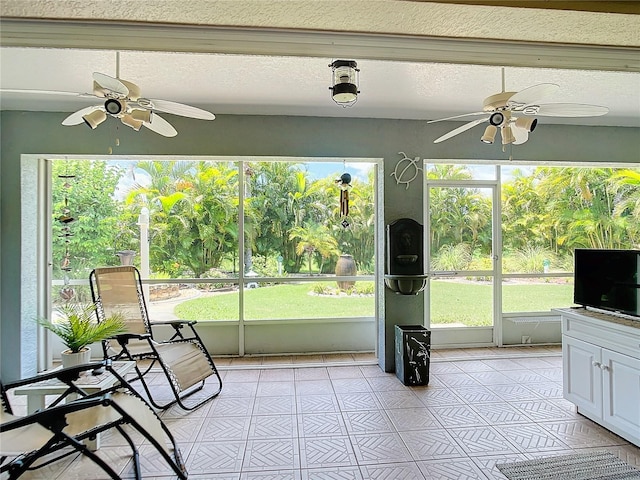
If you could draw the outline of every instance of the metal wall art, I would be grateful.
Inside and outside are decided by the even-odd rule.
[[[412,159],[406,156],[405,152],[399,152],[400,155],[403,155],[403,158],[399,160],[394,170],[390,175],[391,176],[395,177],[397,184],[405,184],[407,190],[410,183],[417,178],[419,171],[423,169],[419,165],[420,157],[416,157]]]

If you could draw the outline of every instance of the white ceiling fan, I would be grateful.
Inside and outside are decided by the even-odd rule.
[[[472,116],[483,115],[483,117],[467,123],[437,138],[433,143],[440,143],[485,122],[489,123],[481,139],[483,143],[492,144],[499,128],[503,145],[511,144],[518,145],[526,142],[537,124],[537,116],[564,117],[584,117],[607,115],[609,108],[602,106],[571,103],[553,103],[543,104],[538,102],[561,88],[557,84],[547,83],[532,86],[518,92],[505,92],[505,73],[502,67],[502,92],[488,97],[483,101],[483,111],[464,114],[429,121],[426,123],[432,123]]]
[[[93,130],[110,116],[118,119],[124,124],[138,131],[143,126],[158,134],[168,137],[173,137],[178,134],[174,127],[156,112],[162,112],[196,119],[209,120],[215,119],[215,115],[205,110],[185,104],[165,100],[146,98],[141,96],[139,87],[133,83],[119,78],[119,52],[116,52],[116,77],[97,72],[93,72],[93,93],[76,93],[57,91],[2,90],[6,92],[21,93],[36,93],[56,95],[71,95],[86,98],[97,98],[105,101],[101,104],[85,107],[71,114],[62,121],[62,125],[69,126],[78,125],[84,123]]]

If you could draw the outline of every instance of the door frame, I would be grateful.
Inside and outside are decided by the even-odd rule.
[[[492,270],[466,271],[456,271],[462,275],[486,275],[492,277],[492,309],[493,325],[489,327],[439,327],[432,331],[431,343],[435,347],[473,347],[502,346],[502,325],[501,316],[502,300],[501,296],[502,268],[501,261],[502,247],[501,212],[501,200],[500,195],[501,189],[500,166],[494,164],[495,179],[491,180],[429,179],[425,177],[424,210],[425,239],[424,246],[425,270],[428,276],[427,285],[424,296],[425,326],[430,328],[430,301],[431,297],[430,286],[431,273],[430,234],[430,192],[431,188],[453,187],[490,189],[492,201],[491,217],[492,227]],[[425,160],[425,164],[442,162]]]

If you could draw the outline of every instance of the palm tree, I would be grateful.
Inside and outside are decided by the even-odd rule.
[[[322,224],[305,224],[305,226],[297,226],[292,229],[290,233],[290,239],[298,241],[296,245],[296,253],[299,255],[307,254],[308,268],[310,274],[312,271],[312,256],[317,253],[320,257],[320,264],[319,271],[322,272],[324,260],[330,256],[339,254],[339,250],[337,242],[326,225]]]
[[[552,209],[553,216],[562,219],[564,233],[558,237],[558,242],[569,251],[576,247],[601,248],[622,248],[628,243],[626,230],[628,222],[624,219],[613,219],[613,212],[619,200],[616,196],[611,179],[616,171],[609,168],[545,168],[537,169],[540,181],[538,188],[541,195],[548,200],[548,209]]]
[[[289,232],[296,225],[301,225],[309,215],[312,215],[311,198],[309,194],[310,183],[307,178],[307,174],[301,168],[300,163],[286,162],[256,162],[251,164],[253,174],[250,179],[252,196],[249,203],[255,213],[255,232],[254,245],[258,254],[265,256],[282,256],[285,270],[289,272],[299,272],[303,260],[295,253],[295,244],[290,238]]]
[[[614,190],[620,199],[616,205],[613,212],[616,217],[625,218],[634,218],[636,220],[628,223],[629,246],[640,246],[640,222],[636,221],[640,216],[640,169],[633,170],[629,169],[625,169],[620,171],[613,175],[612,180]]]
[[[180,274],[185,267],[197,278],[210,269],[218,266],[225,255],[233,255],[237,247],[237,212],[238,194],[237,169],[229,162],[180,162],[141,162],[141,167],[150,174],[150,184],[146,186],[137,185],[128,193],[127,202],[131,209],[138,209],[141,204],[149,207],[151,216],[150,232],[151,242],[150,250],[152,265],[155,269],[173,274]]]

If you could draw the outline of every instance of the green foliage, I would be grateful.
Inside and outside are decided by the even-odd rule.
[[[328,284],[324,283],[317,283],[312,286],[312,292],[318,295],[328,295],[332,294],[334,289],[331,288]]]
[[[164,279],[170,279],[172,278],[171,275],[165,272],[155,272],[150,274],[150,278],[155,279],[161,280]]]
[[[361,263],[357,263],[358,267],[358,274],[361,275],[373,275],[375,272],[375,259],[371,259],[369,262]]]
[[[539,246],[528,246],[517,251],[513,257],[513,264],[514,271],[521,273],[543,273],[545,262],[549,262],[549,266],[555,263],[555,254],[547,249]]]
[[[374,282],[356,282],[356,285],[354,287],[354,293],[358,295],[371,295],[375,294],[375,286]]]
[[[38,323],[58,336],[66,347],[71,350],[72,353],[76,353],[92,343],[101,341],[118,334],[125,333],[126,329],[123,316],[118,314],[105,318],[102,322],[97,322],[95,315],[95,306],[92,304],[77,304],[66,304],[60,307],[60,312],[64,315],[64,319],[55,322],[45,319],[38,320]]]
[[[229,282],[219,281],[220,282],[202,283],[196,284],[196,288],[204,290],[210,290],[224,288],[229,286]],[[228,274],[225,272],[218,269],[210,269],[202,275],[202,278],[220,279],[221,280],[228,279]]]
[[[432,269],[443,271],[467,270],[472,260],[471,248],[469,244],[460,243],[453,245],[448,244],[441,247],[437,254],[432,260]]]
[[[253,254],[251,258],[252,264],[252,270],[262,276],[274,277],[278,277],[278,263],[276,258],[272,256],[268,257],[258,254]]]
[[[570,272],[574,270],[574,259],[573,254],[564,255],[560,256],[556,262],[558,270]]]
[[[468,268],[471,270],[492,270],[493,266],[493,261],[491,257],[487,255],[481,255],[479,256],[473,256],[472,260],[470,263]]]
[[[374,282],[358,282],[354,285],[349,287],[345,290],[333,287],[324,282],[322,283],[317,283],[312,286],[312,292],[318,295],[338,295],[342,294],[351,295],[373,295],[375,292],[375,286]]]
[[[295,253],[296,241],[289,236],[293,228],[320,218],[323,205],[319,197],[321,192],[308,179],[302,164],[293,162],[252,162],[248,168],[249,173],[245,175],[247,196],[246,204],[254,214],[253,229],[249,240],[254,252],[264,256],[283,256],[283,267],[285,272],[298,273],[305,259]]]
[[[527,246],[544,248],[564,258],[571,255],[574,248],[632,248],[640,244],[640,222],[634,221],[640,211],[640,169],[625,169],[570,167],[563,168],[537,167],[532,175],[517,174],[510,182],[505,182],[502,188],[504,241],[506,250],[521,250]]]
[[[121,204],[113,194],[123,173],[121,169],[109,165],[107,161],[67,160],[54,160],[52,164],[52,244],[53,272],[54,278],[60,279],[64,277],[61,265],[68,250],[70,271],[66,274],[71,278],[86,278],[94,266],[112,265],[117,263],[116,251],[130,248],[134,237],[135,220],[131,224],[128,218],[124,218]],[[65,236],[63,229],[65,225],[57,220],[63,215],[67,215],[76,220],[67,224],[71,236]]]
[[[127,207],[134,212],[145,206],[150,209],[150,254],[152,268],[162,270],[176,276],[187,275],[199,278],[210,268],[218,267],[223,257],[237,246],[237,234],[238,212],[237,196],[238,188],[237,169],[233,164],[222,162],[172,161],[168,162],[142,162],[138,166],[146,171],[152,181],[149,186],[136,185],[128,192]]]
[[[323,272],[324,259],[339,255],[338,245],[336,240],[326,225],[322,224],[306,224],[303,226],[297,226],[292,229],[289,235],[289,239],[297,241],[295,251],[297,255],[307,255],[308,273],[312,273],[312,258],[315,257],[320,260],[319,264],[320,266],[319,271]]]
[[[242,173],[233,162],[169,161],[140,162],[135,166],[147,172],[150,183],[134,184],[125,192],[116,191],[133,178],[133,169],[123,169],[105,161],[55,160],[53,164],[53,237],[54,278],[61,279],[65,274],[60,268],[67,247],[70,255],[70,278],[85,278],[94,266],[118,264],[115,252],[125,249],[139,250],[138,214],[144,205],[150,209],[150,255],[152,272],[162,272],[172,278],[187,276],[203,277],[213,269],[237,273],[243,253],[238,251],[239,173],[245,181],[245,247],[252,257],[253,269],[261,275],[277,276],[277,258],[282,256],[283,274],[298,273],[302,270],[315,273],[333,272],[339,253],[352,254],[362,274],[375,272],[375,177],[372,169],[366,181],[355,177],[349,190],[350,202],[349,227],[340,226],[339,187],[335,182],[341,170],[321,180],[311,179],[302,162],[249,162]],[[537,252],[546,251],[555,268],[571,269],[573,248],[640,248],[640,174],[640,169],[576,168],[537,167],[531,174],[520,171],[502,185],[502,219],[504,250],[515,254],[504,255],[503,270],[510,272],[538,272],[541,267]],[[490,267],[491,241],[491,202],[482,188],[436,187],[430,189],[430,244],[436,270],[483,269]],[[468,167],[457,165],[433,165],[425,175],[429,178],[461,180],[472,178]],[[66,210],[77,220],[69,225],[72,236],[64,237],[58,217]],[[66,180],[63,175],[76,175]]]
[[[444,186],[430,188],[429,204],[430,220],[430,246],[432,254],[439,253],[443,246],[447,245],[468,244],[471,252],[478,249],[486,253],[491,252],[491,200],[482,190],[472,187]],[[458,165],[435,165],[427,173],[427,178],[433,178],[454,180],[471,178],[471,174],[466,167]]]

